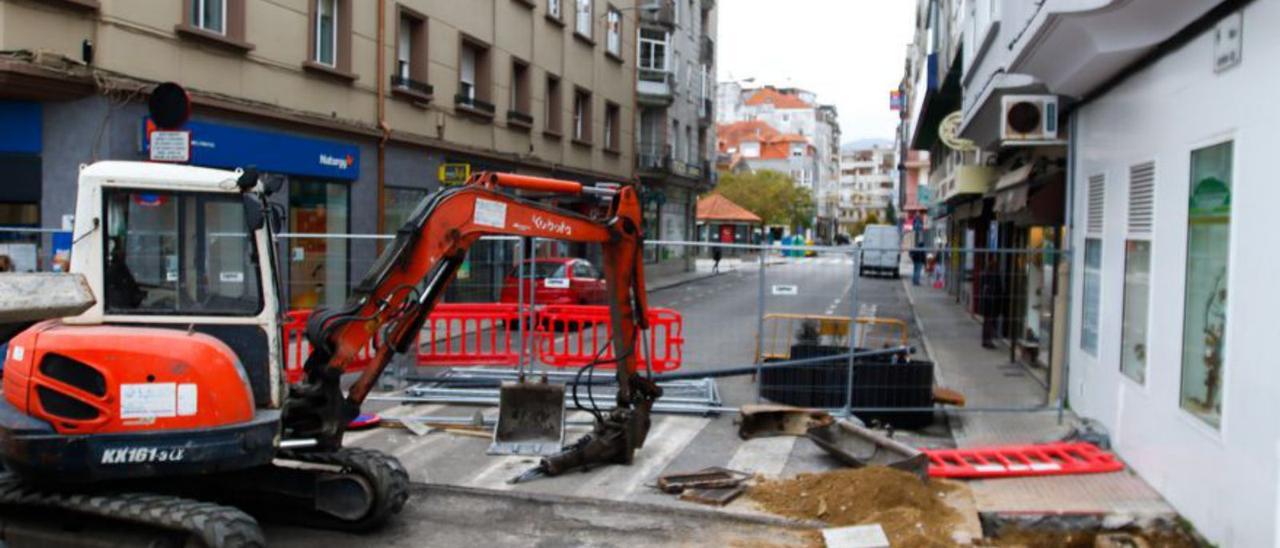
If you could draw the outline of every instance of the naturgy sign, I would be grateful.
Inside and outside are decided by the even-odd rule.
[[[254,165],[261,171],[303,176],[309,176],[349,180],[357,179],[360,171],[358,147],[352,144],[297,136],[288,134],[191,120],[183,129],[191,132],[191,165],[232,169]],[[146,154],[149,150],[149,141],[147,137],[155,126],[144,117],[141,150]]]

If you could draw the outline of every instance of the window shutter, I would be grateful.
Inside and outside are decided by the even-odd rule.
[[[1097,174],[1089,177],[1088,182],[1087,219],[1086,227],[1089,234],[1101,234],[1103,230],[1104,218],[1105,175],[1101,174]]]
[[[1151,235],[1153,227],[1154,199],[1155,167],[1154,161],[1130,166],[1129,179],[1128,230],[1130,234],[1139,235]]]

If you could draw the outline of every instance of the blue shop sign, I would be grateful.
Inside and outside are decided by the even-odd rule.
[[[261,171],[285,174],[351,180],[357,179],[359,174],[359,149],[356,145],[205,122],[191,121],[182,128],[191,132],[191,165],[233,169],[254,165]],[[144,153],[149,152],[148,128],[154,129],[149,118],[144,117],[141,148]]]
[[[40,154],[42,149],[42,105],[37,102],[0,100],[0,152],[30,154]]]

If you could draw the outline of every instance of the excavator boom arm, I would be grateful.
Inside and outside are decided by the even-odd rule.
[[[474,175],[464,186],[442,190],[425,199],[398,232],[394,243],[385,250],[342,308],[316,311],[307,325],[307,336],[314,350],[304,366],[306,377],[286,406],[285,428],[295,436],[316,437],[324,445],[339,445],[341,433],[395,353],[409,350],[423,324],[472,245],[483,236],[506,235],[598,244],[602,245],[619,385],[618,406],[629,406],[634,396],[632,388],[640,353],[633,351],[637,330],[645,327],[647,305],[641,261],[641,211],[637,194],[631,185],[612,189],[587,187],[575,182],[487,172]],[[563,195],[589,195],[608,201],[603,213],[591,216],[500,191],[502,186]],[[373,359],[340,404],[336,384],[347,363],[373,342]]]

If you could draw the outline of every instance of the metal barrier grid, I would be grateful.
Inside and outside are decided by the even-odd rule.
[[[758,379],[768,358],[774,366],[796,361],[783,334],[798,329],[794,324],[818,315],[820,336],[839,335],[837,343],[847,345],[849,334],[841,322],[853,322],[854,347],[875,348],[890,344],[905,323],[911,347],[921,345],[913,315],[887,315],[883,309],[867,314],[884,289],[858,274],[861,260],[871,251],[901,253],[901,275],[909,277],[913,270],[908,256],[915,250],[844,246],[793,246],[650,240],[645,246],[682,247],[686,253],[667,253],[685,262],[680,270],[705,276],[713,267],[713,255],[720,255],[720,275],[739,278],[731,296],[723,294],[691,300],[677,299],[669,308],[686,318],[676,338],[684,341],[680,358],[686,371],[755,365]],[[1053,332],[1061,319],[1051,299],[1067,289],[1049,282],[1063,278],[1058,269],[1070,262],[1068,252],[1043,248],[994,249],[953,247],[920,249],[927,257],[921,269],[922,291],[943,294],[973,318],[995,315],[995,338],[1004,341],[1010,363],[1047,362],[1052,354],[1051,342],[1063,343]],[[487,321],[476,327],[461,325],[466,320],[456,319],[426,329],[421,345],[428,349],[427,363],[446,366],[462,334],[473,337],[470,351],[506,364],[515,354],[517,367],[530,371],[554,370],[536,359],[538,345],[558,342],[539,338],[525,322]],[[330,279],[318,272],[309,278],[292,278],[290,273],[319,263],[345,271],[347,288],[371,265],[376,253],[352,254],[353,247],[370,247],[393,238],[387,235],[284,234],[277,235],[283,261],[290,263],[282,274],[288,294],[309,290]],[[446,295],[446,302],[458,304],[489,296],[488,302],[500,301],[508,277],[524,263],[518,257],[592,256],[590,252],[568,249],[554,243],[499,237],[481,240],[489,248],[485,260],[472,263],[467,291]],[[786,286],[799,269],[801,279],[833,278],[849,286],[837,310],[779,310],[773,304],[786,295],[774,295],[775,286]],[[744,301],[740,316],[753,317],[754,329],[741,329],[741,317],[734,320],[734,330],[747,332],[718,346],[699,343],[706,333],[729,329],[724,321],[708,321],[697,309],[706,299]],[[60,229],[0,228],[0,241],[32,246],[36,270],[52,270],[56,263],[48,239]],[[947,409],[955,413],[1060,411],[1066,407],[1062,389],[1038,404],[1006,405],[986,404]],[[344,252],[310,256],[306,246],[295,245],[309,240],[354,242],[347,246],[332,246]],[[569,340],[590,349],[598,336],[592,328]],[[651,290],[651,301],[684,293],[684,286]],[[516,309],[537,307],[537,292],[517,296]],[[831,409],[846,413],[881,410],[854,406],[848,401]],[[999,279],[1004,295],[982,295],[984,285]],[[1065,387],[1065,367],[1057,369],[1045,382]],[[650,282],[661,275],[663,264],[649,264]],[[898,410],[924,412],[938,409],[931,405]],[[852,378],[853,359],[847,359],[845,378]],[[396,372],[402,378],[415,374],[411,368]],[[743,403],[736,397],[726,397],[725,404]],[[302,260],[292,251],[302,246]],[[647,350],[658,358],[662,349]],[[345,292],[329,299],[345,299]],[[993,307],[1001,312],[982,314]],[[1027,304],[1040,298],[1037,307]]]

